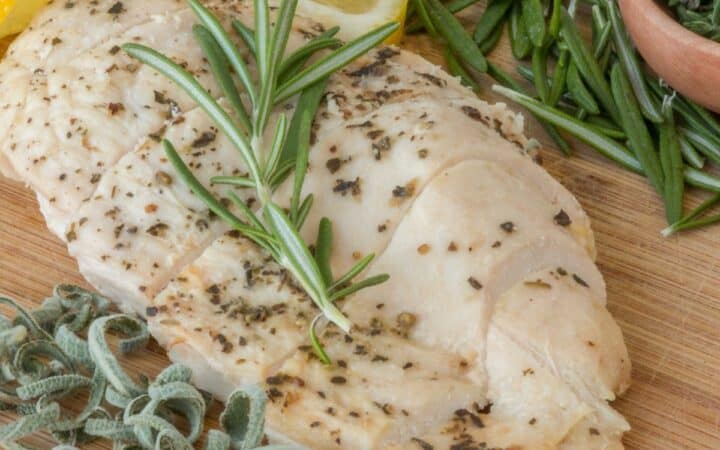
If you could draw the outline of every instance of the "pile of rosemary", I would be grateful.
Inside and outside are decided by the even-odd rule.
[[[497,82],[494,91],[526,108],[537,118],[560,150],[569,156],[571,148],[561,131],[574,136],[626,169],[646,177],[664,203],[668,227],[662,233],[667,236],[679,231],[693,229],[720,222],[720,215],[705,214],[720,202],[720,181],[713,166],[720,166],[720,124],[712,113],[672,90],[644,66],[627,33],[616,0],[584,0],[592,14],[592,38],[587,42],[576,23],[575,16],[580,0],[488,0],[484,12],[469,33],[454,16],[480,0],[412,0],[407,27],[411,31],[425,31],[444,45],[447,65],[450,71],[473,89],[480,89],[475,76],[484,72]],[[507,27],[519,75],[532,87],[527,89],[486,57],[497,45]],[[720,11],[720,1],[708,2],[689,0],[683,2],[685,10],[705,15],[711,23]],[[689,213],[684,212],[685,191],[688,186],[712,193],[707,201]],[[713,2],[712,11],[706,6]]]
[[[119,336],[119,351],[124,355],[141,350],[149,340],[148,328],[142,320],[130,315],[112,314],[110,300],[75,286],[61,285],[56,287],[52,296],[46,299],[38,309],[27,311],[11,299],[0,297],[0,304],[18,311],[13,319],[0,315],[0,409],[15,412],[19,419],[0,428],[0,447],[12,450],[32,449],[19,442],[37,432],[49,432],[57,443],[56,450],[69,450],[99,439],[111,440],[114,449],[151,449],[190,450],[203,433],[205,415],[211,397],[190,385],[191,371],[182,365],[172,365],[164,370],[152,381],[144,377],[135,380],[126,373],[114,355],[108,337],[109,332]],[[250,386],[239,389],[231,395],[220,418],[224,431],[212,430],[207,434],[206,450],[251,449],[259,448],[263,439],[265,396],[259,388]],[[286,446],[265,446],[264,450],[299,450]],[[187,429],[184,434],[176,424],[185,422]]]
[[[235,20],[232,26],[251,54],[256,64],[258,76],[255,81],[239,49],[214,15],[197,0],[188,0],[200,22],[193,30],[224,96],[232,107],[228,113],[190,73],[168,58],[145,46],[130,43],[123,47],[128,54],[153,68],[174,82],[201,106],[234,145],[248,170],[248,176],[217,177],[211,180],[213,184],[225,184],[254,190],[259,209],[254,212],[231,191],[227,194],[241,216],[236,215],[199,182],[168,140],[164,141],[165,150],[179,176],[214,213],[270,253],[276,261],[292,274],[321,312],[310,326],[310,340],[319,358],[327,364],[329,359],[318,339],[315,329],[323,316],[348,334],[352,324],[335,305],[336,301],[357,291],[387,281],[388,275],[379,275],[356,282],[352,281],[369,266],[375,255],[367,255],[346,273],[336,278],[333,274],[329,262],[332,246],[332,225],[327,218],[320,222],[317,241],[312,252],[299,233],[313,204],[313,196],[300,197],[308,165],[308,154],[312,122],[323,95],[327,78],[376,46],[396,31],[400,24],[390,23],[343,45],[333,37],[338,28],[327,30],[284,58],[298,0],[282,1],[272,26],[267,0],[255,0],[254,30]],[[283,113],[279,115],[272,142],[263,142],[273,107],[299,94],[299,98],[291,122]],[[272,199],[273,192],[294,169],[294,187],[288,212]],[[309,64],[309,60],[320,50],[333,49]],[[241,99],[241,91],[249,98],[249,112]]]
[[[684,26],[690,30],[700,35],[720,43],[720,0],[667,0],[668,5],[675,13],[677,20]]]

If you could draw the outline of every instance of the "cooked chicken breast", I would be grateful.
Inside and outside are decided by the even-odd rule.
[[[318,449],[481,448],[568,449],[619,448],[628,423],[607,404],[628,387],[630,364],[620,330],[607,312],[604,281],[594,263],[595,247],[589,219],[573,196],[543,170],[533,157],[535,143],[523,136],[523,120],[504,106],[483,103],[446,73],[414,54],[394,48],[379,48],[331,78],[315,123],[305,194],[314,194],[315,203],[302,234],[312,243],[321,217],[331,218],[335,229],[332,269],[340,274],[367,253],[378,256],[366,273],[390,273],[390,282],[347,298],[341,307],[356,326],[348,337],[328,325],[321,334],[334,364],[325,368],[308,349],[307,328],[318,311],[287,272],[257,247],[217,220],[177,177],[162,151],[161,139],[170,139],[199,179],[221,198],[228,188],[209,185],[210,177],[247,172],[235,150],[191,100],[159,74],[124,55],[119,46],[128,41],[145,43],[185,64],[215,96],[219,94],[191,32],[195,17],[183,2],[175,0],[138,1],[80,0],[70,8],[53,2],[14,44],[0,67],[0,170],[35,189],[50,229],[66,240],[86,279],[126,310],[147,315],[152,332],[174,359],[193,367],[197,384],[224,398],[238,384],[261,383],[269,396],[268,424],[274,438]],[[220,0],[208,3],[226,24],[232,17],[251,24],[250,2]],[[290,42],[290,52],[323,29],[311,20],[297,16]],[[289,182],[274,194],[279,204],[288,204]],[[276,115],[293,113],[293,100],[277,107]],[[252,192],[236,189],[236,193],[252,208]]]

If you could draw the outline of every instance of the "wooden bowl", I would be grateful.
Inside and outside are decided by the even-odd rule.
[[[669,11],[660,6],[655,0],[619,0],[620,6],[625,24],[635,44],[645,60],[660,77],[669,83],[674,89],[709,109],[720,112],[720,44],[697,34],[685,28],[671,16]]]

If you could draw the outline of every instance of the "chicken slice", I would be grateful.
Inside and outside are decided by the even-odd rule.
[[[40,66],[20,79],[3,77],[1,83],[12,89],[29,81],[31,89],[27,91],[22,107],[13,108],[14,115],[0,148],[16,173],[46,200],[44,211],[49,227],[63,237],[73,213],[77,211],[82,201],[92,195],[104,173],[149,136],[162,134],[163,126],[182,112],[196,107],[190,99],[153,70],[138,63],[119,49],[122,44],[141,40],[185,65],[213,92],[217,91],[211,75],[206,69],[201,50],[189,31],[196,19],[189,9],[174,11],[161,14],[158,18],[125,30],[122,34],[110,37],[102,43],[54,66]],[[72,42],[62,35],[61,42],[53,47],[53,52]]]
[[[554,221],[555,209],[522,179],[515,177],[498,164],[481,161],[465,161],[444,171],[432,180],[416,200],[398,227],[387,249],[370,269],[372,273],[388,273],[392,281],[370,290],[360,292],[346,303],[344,310],[355,323],[366,324],[377,318],[385,319],[407,311],[416,315],[419,320],[411,335],[425,345],[453,352],[464,356],[475,370],[475,382],[484,383],[485,335],[494,304],[504,292],[526,276],[543,267],[552,266],[572,267],[575,274],[597,298],[604,298],[604,283],[598,270],[565,228]],[[378,311],[367,306],[381,303],[385,306]]]
[[[274,262],[271,257],[249,241],[231,232],[216,240],[201,256],[176,276],[165,290],[155,298],[148,311],[149,324],[153,334],[163,346],[171,350],[176,346],[186,344],[205,357],[204,364],[223,376],[233,386],[249,383],[260,383],[276,372],[281,364],[307,342],[307,329],[317,310],[285,270]]]
[[[317,450],[338,448],[347,449],[380,449],[392,442],[403,441],[439,423],[461,405],[483,398],[483,388],[471,382],[464,374],[468,370],[465,361],[453,354],[423,347],[404,336],[397,330],[373,330],[373,334],[354,333],[352,339],[331,330],[322,337],[334,365],[326,367],[310,354],[301,351],[283,365],[277,375],[266,380],[267,393],[270,400],[267,412],[268,425],[292,440]]]
[[[492,320],[496,327],[521,345],[563,379],[588,403],[612,401],[626,390],[630,381],[630,362],[620,329],[600,300],[594,297],[589,289],[572,273],[560,266],[532,274],[527,280],[504,293],[495,308]]]
[[[623,433],[629,431],[630,427],[617,412],[618,422],[625,422],[625,427],[619,428],[614,426],[608,427],[603,427],[596,413],[594,413],[585,418],[574,427],[557,447],[558,450],[622,450],[624,447],[622,440]]]
[[[102,292],[118,301],[124,310],[144,313],[150,299],[166,286],[170,278],[192,261],[217,237],[227,230],[227,225],[210,213],[205,205],[178,177],[165,155],[159,137],[147,141],[134,152],[124,156],[116,166],[102,178],[94,195],[82,204],[66,234],[70,254],[78,260],[80,270],[87,279]],[[199,180],[209,187],[211,176],[226,174],[245,174],[246,170],[236,152],[224,136],[218,133],[205,113],[196,109],[182,116],[167,128],[164,137],[171,140],[180,154]],[[210,186],[215,195],[225,197],[228,189],[220,186]],[[245,201],[251,201],[251,192],[247,190],[236,190],[236,194]]]
[[[188,9],[186,2],[173,0],[157,0],[150,2],[139,0],[78,0],[74,1],[58,1],[52,2],[38,13],[26,31],[10,47],[6,56],[6,61],[11,61],[31,70],[42,68],[48,73],[78,56],[102,45],[132,28],[152,22],[163,22],[175,12]],[[121,3],[121,8],[115,5]]]
[[[570,233],[590,254],[594,256],[594,242],[588,219],[575,199],[528,156],[524,150],[506,139],[523,139],[516,117],[501,105],[491,106],[481,101],[465,100],[443,100],[422,97],[385,105],[373,113],[356,117],[339,127],[325,129],[322,121],[311,153],[310,171],[303,186],[305,194],[314,193],[315,202],[303,233],[308,242],[314,242],[318,223],[322,217],[330,217],[334,223],[336,243],[332,258],[339,271],[344,271],[357,261],[357,252],[381,253],[406,212],[431,179],[445,169],[466,160],[483,160],[495,162],[530,185],[538,193],[534,198],[553,207],[550,217],[563,222]],[[281,202],[290,196],[291,184],[282,187],[276,196]],[[330,94],[326,110],[333,110],[340,107]]]
[[[489,376],[491,403],[469,403],[458,409],[443,423],[429,431],[397,444],[390,448],[423,450],[428,448],[443,449],[454,448],[548,450],[555,449],[573,427],[591,412],[591,408],[578,399],[570,389],[548,369],[538,364],[511,340],[499,333],[492,326],[488,335],[488,356],[487,367]]]
[[[438,448],[450,448],[453,444],[460,448],[483,448],[564,449],[622,448],[621,437],[629,428],[626,422],[605,404],[605,399],[587,395],[588,388],[577,386],[578,376],[567,367],[569,362],[581,367],[591,361],[609,366],[595,369],[612,380],[613,389],[622,390],[628,378],[628,371],[624,369],[617,373],[618,362],[628,357],[616,325],[607,323],[608,312],[588,295],[588,291],[566,275],[558,275],[555,270],[543,270],[530,275],[502,295],[498,302],[489,328],[487,358],[489,404],[470,405],[458,411],[448,423],[397,448],[422,449],[426,444]],[[597,377],[592,373],[588,382]]]
[[[562,381],[584,404],[591,408],[591,412],[568,433],[563,442],[566,448],[602,448],[612,442],[619,443],[623,433],[630,429],[624,418],[606,403],[626,391],[630,381],[630,362],[620,329],[603,306],[590,295],[589,291],[561,266],[534,273],[503,294],[496,306],[492,320],[492,329],[514,342],[516,346]],[[499,393],[493,398],[503,398],[507,394]]]
[[[31,83],[31,74],[23,68],[11,67],[6,62],[0,62],[0,92],[2,92],[0,99],[0,136],[8,136],[11,125],[15,122],[15,118],[24,106],[29,91],[38,88]],[[7,177],[22,181],[22,175],[15,172],[10,159],[6,154],[7,149],[12,149],[11,145],[6,149],[0,142],[0,174]]]

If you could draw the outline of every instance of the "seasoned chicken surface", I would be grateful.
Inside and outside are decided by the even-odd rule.
[[[262,383],[269,397],[268,424],[273,438],[317,449],[592,449],[619,448],[628,423],[607,404],[628,387],[630,364],[621,332],[605,308],[605,282],[594,264],[595,248],[589,220],[575,198],[543,170],[532,156],[536,144],[523,135],[523,120],[501,104],[491,105],[478,99],[445,72],[416,55],[392,47],[375,50],[331,78],[315,122],[305,194],[314,193],[315,203],[302,234],[313,243],[320,218],[329,217],[334,225],[333,271],[340,274],[369,252],[378,255],[366,274],[390,273],[390,282],[347,298],[341,307],[355,325],[348,337],[330,325],[321,333],[334,365],[325,368],[308,348],[307,328],[318,311],[286,271],[261,250],[219,221],[176,176],[162,149],[161,139],[170,139],[199,179],[221,198],[228,195],[225,187],[209,185],[210,177],[247,172],[235,150],[201,110],[166,79],[122,53],[120,44],[138,41],[160,50],[191,70],[214,96],[219,92],[191,32],[194,16],[182,0],[126,1],[80,0],[70,6],[53,1],[11,48],[0,69],[0,170],[35,189],[50,229],[64,239],[86,278],[125,309],[147,315],[154,336],[168,349],[171,357],[194,368],[196,382],[222,398],[243,383]],[[252,24],[251,1],[217,0],[207,3],[226,24],[233,18]],[[297,16],[290,42],[290,51],[323,30],[313,21]],[[289,182],[274,193],[279,204],[288,204]],[[277,106],[277,113],[292,114],[294,99]],[[249,190],[235,191],[251,208],[255,200]]]

